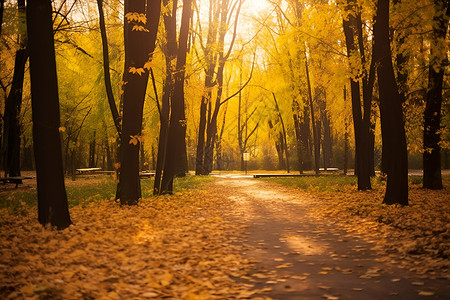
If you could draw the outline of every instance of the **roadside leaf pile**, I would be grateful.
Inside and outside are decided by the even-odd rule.
[[[319,200],[314,212],[316,216],[333,220],[345,226],[348,230],[361,234],[377,243],[375,249],[380,251],[381,260],[387,260],[411,271],[433,278],[439,277],[450,278],[449,270],[450,242],[450,192],[448,188],[436,191],[423,189],[418,185],[411,185],[409,192],[409,206],[387,205],[382,204],[384,192],[384,187],[378,187],[370,191],[357,191],[355,187],[349,187],[338,192],[327,192],[310,194]]]
[[[234,245],[227,239],[228,235],[239,235],[237,228],[221,219],[214,211],[210,194],[206,202],[203,192],[196,190],[168,197],[164,196],[142,200],[138,206],[124,208],[110,199],[73,208],[70,212],[74,224],[62,231],[45,229],[37,223],[36,208],[24,208],[25,216],[0,210],[0,298],[5,299],[160,299],[240,299],[256,293],[251,286],[236,283],[232,278],[243,276],[251,264],[239,255],[239,246]]]

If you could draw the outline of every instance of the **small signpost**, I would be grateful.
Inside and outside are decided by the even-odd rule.
[[[248,165],[247,167],[248,162],[250,159],[250,153],[246,152],[244,152],[243,155],[243,159],[245,166],[245,174],[247,174],[247,173]]]

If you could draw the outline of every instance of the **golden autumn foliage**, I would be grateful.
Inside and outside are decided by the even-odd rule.
[[[137,207],[122,207],[110,200],[104,200],[97,203],[71,208],[71,214],[74,224],[62,231],[50,230],[37,223],[35,208],[25,210],[25,216],[9,214],[6,210],[0,210],[0,225],[1,229],[0,246],[1,250],[0,263],[1,298],[6,299],[42,298],[49,299],[144,299],[150,298],[207,299],[241,298],[240,293],[252,294],[231,279],[244,274],[250,263],[239,255],[239,247],[226,237],[238,229],[210,210],[219,199],[206,198],[202,191],[191,191],[169,197],[143,199]]]

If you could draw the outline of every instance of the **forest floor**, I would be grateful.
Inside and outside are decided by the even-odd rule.
[[[71,208],[71,217],[74,224],[62,231],[44,229],[37,223],[36,208],[24,204],[15,210],[0,209],[0,298],[7,299],[276,299],[443,299],[450,294],[449,280],[450,226],[449,188],[439,191],[427,191],[414,184],[410,186],[410,206],[404,207],[381,205],[384,188],[378,186],[367,192],[359,192],[352,186],[339,186],[325,191],[315,188],[305,190],[265,180],[233,177],[218,178],[197,188],[184,190],[172,196],[149,197],[141,200],[139,205],[134,207],[122,207],[108,198],[79,204]],[[98,182],[90,180],[78,180],[73,183],[81,188],[101,184],[104,180],[97,178]],[[0,190],[0,197],[11,197],[15,192]]]

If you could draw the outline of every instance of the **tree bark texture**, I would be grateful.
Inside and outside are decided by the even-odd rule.
[[[379,0],[377,7],[376,22],[374,26],[374,41],[373,58],[377,66],[378,83],[379,87],[382,140],[386,150],[389,154],[386,161],[387,171],[387,184],[386,191],[383,203],[390,204],[395,204],[408,205],[408,169],[406,141],[401,99],[395,77],[394,72],[390,47],[389,26],[389,0]]]
[[[43,225],[50,224],[60,229],[66,228],[71,224],[64,182],[61,142],[59,129],[60,125],[60,117],[56,65],[52,21],[52,8],[50,0],[29,1],[26,9],[30,59],[31,90],[34,151],[37,179],[38,213],[38,220]]]
[[[423,141],[424,145],[423,162],[423,187],[430,189],[442,189],[441,160],[441,150],[440,145],[441,137],[439,132],[441,128],[441,115],[443,83],[447,52],[440,49],[445,43],[445,39],[447,34],[448,22],[450,15],[450,5],[448,1],[440,0],[435,0],[435,4],[436,14],[433,19],[434,24],[431,45],[431,55],[434,56],[430,62],[428,80],[428,85],[426,97],[426,105],[424,113],[424,126]]]
[[[124,36],[125,50],[125,59],[123,95],[123,115],[122,132],[120,150],[120,161],[119,188],[116,197],[120,200],[121,204],[130,205],[136,205],[141,195],[139,175],[139,152],[141,139],[143,109],[149,74],[149,68],[145,68],[145,63],[151,61],[153,52],[155,48],[156,38],[160,14],[161,4],[160,0],[126,0],[125,5]],[[146,22],[138,21],[132,18],[132,14],[146,15]],[[136,25],[145,28],[145,30],[136,30]]]
[[[312,93],[312,89],[310,79],[308,63],[307,55],[305,49],[305,70],[307,79],[308,95],[309,101],[309,105],[311,120],[313,134],[314,148],[314,165],[315,173],[319,175],[319,165],[320,155],[319,134],[316,127],[314,111]]]
[[[0,154],[3,168],[6,176],[20,176],[20,144],[21,136],[20,115],[25,68],[28,57],[27,42],[26,20],[25,7],[25,0],[18,0],[18,18],[19,40],[19,48],[16,52],[13,78],[11,86],[10,92],[5,102],[4,122],[3,133],[3,143],[1,143]]]
[[[174,66],[172,66],[172,62],[176,59],[178,44],[177,46],[176,29],[176,14],[177,0],[172,2],[172,14],[164,14],[163,19],[165,28],[166,42],[163,46],[163,50],[165,54],[166,62],[166,76],[163,88],[163,92],[160,115],[160,127],[157,157],[156,163],[153,195],[157,195],[161,193],[161,184],[164,166],[165,165],[169,123],[170,113],[170,100],[173,94],[174,77],[175,71]],[[163,0],[163,5],[165,6],[169,5],[169,0]]]
[[[367,104],[370,100],[367,95],[363,95],[364,99],[364,116],[361,110],[361,97],[360,84],[356,79],[351,79],[350,86],[354,130],[355,138],[355,174],[357,175],[358,185],[358,190],[367,190],[371,189],[370,174],[369,140],[370,118],[370,108]],[[348,57],[355,54],[357,50],[355,42],[355,38],[357,29],[357,18],[351,14],[347,17],[350,19],[343,21],[344,32],[346,40],[347,53]]]
[[[110,70],[109,58],[108,43],[105,24],[103,8],[103,0],[97,0],[98,9],[99,13],[99,22],[102,42],[104,77],[105,85],[107,96],[108,103],[111,111],[115,127],[120,137],[121,131],[121,119],[117,108],[112,89]]]
[[[173,180],[175,176],[184,175],[187,170],[186,161],[186,142],[185,138],[186,132],[185,104],[184,99],[184,91],[185,71],[187,51],[190,19],[192,14],[192,6],[191,0],[185,0],[183,3],[182,16],[181,20],[178,47],[176,70],[174,77],[173,95],[171,99],[171,110],[169,122],[168,135],[166,150],[166,156],[161,186],[161,193],[173,193]]]

